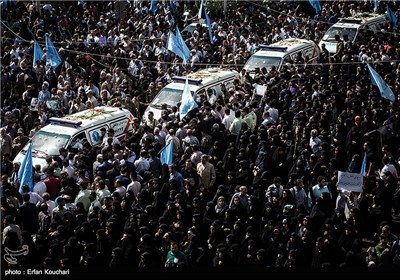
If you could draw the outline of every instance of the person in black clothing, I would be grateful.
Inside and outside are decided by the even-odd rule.
[[[38,214],[37,206],[29,201],[30,197],[30,193],[25,193],[23,196],[23,204],[19,207],[18,212],[18,219],[21,224],[21,230],[26,231],[27,231],[31,234],[35,234],[37,231],[39,227]]]

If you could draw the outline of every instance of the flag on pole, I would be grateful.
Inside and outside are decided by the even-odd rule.
[[[319,0],[309,0],[309,2],[314,9],[315,9],[316,13],[317,13],[321,10],[321,6],[319,2]]]
[[[208,28],[208,31],[210,39],[210,43],[213,44],[213,36],[211,24],[209,16],[206,10],[204,10],[205,16],[205,21]]]
[[[43,51],[35,39],[34,44],[34,53],[33,64],[33,68],[36,68],[37,66],[37,61],[42,59],[43,55],[44,55]]]
[[[18,179],[20,183],[20,187],[19,191],[22,195],[22,186],[27,185],[29,186],[31,192],[33,189],[33,174],[32,153],[32,144],[30,143],[29,142],[28,147],[18,172]]]
[[[393,129],[393,124],[391,123],[388,124],[380,126],[377,130],[382,136],[384,141],[390,140],[394,138],[397,138],[398,136],[397,132]]]
[[[173,157],[173,140],[171,139],[167,145],[160,151],[160,160],[162,164],[167,164],[169,167],[172,163]]]
[[[176,37],[178,44],[179,48],[181,49],[182,53],[185,57],[186,62],[190,57],[190,51],[187,46],[182,36],[178,27],[176,27]]]
[[[175,0],[170,0],[170,7],[172,14],[175,14],[176,10],[176,7]]]
[[[204,0],[201,0],[200,7],[199,8],[198,19],[201,19],[202,17],[202,13],[204,2]]]
[[[11,0],[3,0],[1,3],[1,9],[4,9],[9,6],[9,2],[10,4]]]
[[[67,68],[67,70],[72,68],[72,65],[70,64],[66,61],[64,61],[64,66],[66,70]]]
[[[180,118],[181,120],[192,110],[198,107],[198,106],[193,97],[190,91],[188,82],[188,78],[186,78],[186,80],[182,95],[182,97],[179,114],[180,114]]]
[[[378,0],[374,0],[374,12],[377,13],[378,11]]]
[[[154,14],[152,15],[156,14],[157,9],[157,5],[156,4],[157,0],[151,0],[150,11]]]
[[[395,96],[392,90],[389,86],[375,70],[368,64],[367,66],[369,71],[372,84],[378,87],[380,92],[381,96],[382,97],[389,100],[394,101],[395,101]]]
[[[364,155],[361,167],[360,174],[364,176],[366,175],[366,154],[364,151]]]
[[[51,67],[56,68],[62,63],[62,61],[58,53],[56,48],[55,48],[48,35],[45,35],[46,47],[46,63],[50,64]]]
[[[387,4],[386,8],[387,6],[387,14],[389,22],[392,24],[393,28],[396,28],[397,26],[397,20],[396,16],[393,12],[389,7]]]
[[[184,64],[186,64],[186,57],[183,53],[180,47],[176,37],[174,33],[170,30],[168,34],[167,43],[167,49],[174,53],[181,58],[182,58]]]

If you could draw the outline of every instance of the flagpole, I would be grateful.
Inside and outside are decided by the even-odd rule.
[[[166,150],[166,148],[169,144],[172,140],[173,142],[173,139],[171,139],[169,143],[164,146],[157,154],[158,156],[165,148]]]
[[[227,0],[224,0],[223,7],[223,13],[226,17],[227,13]]]

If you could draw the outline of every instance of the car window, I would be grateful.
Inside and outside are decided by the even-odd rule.
[[[78,150],[82,150],[83,148],[83,144],[88,141],[87,140],[85,133],[86,132],[80,132],[78,135],[74,136],[71,142],[70,147]]]
[[[159,93],[153,100],[150,105],[155,108],[161,109],[163,104],[164,104],[168,107],[176,106],[177,103],[181,102],[183,90],[179,89],[164,87]],[[192,94],[193,96],[193,91]]]
[[[266,67],[268,70],[270,66],[274,65],[278,68],[280,64],[281,58],[277,57],[270,57],[254,54],[249,59],[246,63],[244,67],[245,70],[249,72],[254,72],[255,68],[259,68]]]
[[[47,155],[59,155],[59,149],[65,146],[70,138],[70,136],[57,133],[53,133],[41,130],[34,134],[32,141],[32,149],[35,156],[41,157],[40,153],[41,154]]]
[[[335,35],[339,35],[342,40],[343,38],[343,34],[347,34],[350,41],[353,41],[356,35],[357,29],[355,28],[338,27],[332,26],[332,27],[328,29],[328,30],[324,35],[322,39],[323,41],[334,42],[335,42]]]

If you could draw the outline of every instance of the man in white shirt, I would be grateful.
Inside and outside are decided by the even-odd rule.
[[[114,193],[117,192],[119,193],[121,197],[125,197],[126,193],[126,189],[122,184],[121,180],[117,179],[114,184],[115,189]]]
[[[150,166],[150,165],[147,159],[146,160],[147,152],[144,150],[143,149],[140,153],[140,155],[139,159],[135,160],[134,164],[136,169],[136,172],[139,173],[149,170]]]
[[[208,88],[206,92],[207,94],[207,99],[211,105],[215,103],[217,99],[216,94],[215,96],[214,92],[212,88]]]
[[[16,224],[14,222],[14,217],[11,215],[6,215],[4,219],[2,244],[5,244],[8,234],[12,232],[15,232],[20,242],[21,244],[22,242],[21,230],[20,227]]]
[[[136,171],[134,171],[130,173],[130,175],[131,183],[129,183],[126,189],[127,191],[132,190],[135,196],[136,198],[136,196],[139,192],[141,188],[141,184],[138,180],[137,182],[137,175]]]
[[[110,136],[113,139],[111,145],[118,144],[120,145],[120,142],[117,137],[113,136],[115,135],[115,132],[113,128],[109,128],[107,131],[107,138],[106,135],[103,139],[103,141],[102,145],[105,146],[108,144],[107,140]]]
[[[390,157],[386,156],[385,155],[382,159],[383,166],[380,172],[380,178],[383,180],[385,180],[385,176],[386,172],[388,172],[392,173],[393,176],[396,180],[398,177],[397,170],[395,166],[394,165],[390,163]]]
[[[273,180],[273,184],[272,184],[267,188],[266,193],[266,198],[268,202],[274,202],[274,197],[276,200],[276,201],[282,196],[283,192],[282,179],[279,177],[275,177]]]
[[[317,153],[322,142],[320,138],[318,136],[318,130],[316,129],[312,129],[311,132],[311,136],[309,142],[310,148],[311,148],[313,153],[315,154]]]
[[[90,204],[89,208],[88,213],[91,214],[94,212],[94,208],[97,207],[101,209],[101,205],[99,201],[97,199],[97,195],[95,191],[91,191],[90,196],[89,194]]]
[[[279,115],[279,111],[276,107],[277,105],[277,101],[275,100],[271,100],[269,104],[265,106],[264,111],[268,111],[270,115],[270,116],[276,124],[278,121]]]
[[[23,194],[28,193],[30,196],[29,202],[34,204],[37,205],[37,203],[41,203],[43,200],[43,198],[35,192],[30,192],[30,189],[28,185],[24,185],[23,187],[22,185],[22,195],[25,195]]]
[[[223,123],[225,127],[227,129],[229,129],[231,125],[235,118],[235,116],[233,112],[231,115],[231,109],[227,108],[226,108],[224,112],[225,112],[225,115],[222,121],[222,125]]]
[[[270,115],[269,111],[265,111],[264,113],[263,111],[263,120],[261,124],[266,127],[270,124],[275,124],[274,120],[270,117]]]
[[[44,192],[45,193],[47,191],[47,187],[41,179],[41,178],[40,174],[35,174],[34,177],[35,184],[33,188],[33,192],[38,194],[41,198]]]
[[[42,202],[40,202],[37,203],[36,206],[39,207],[41,203],[43,202],[47,204],[48,208],[48,212],[51,217],[52,215],[53,209],[56,208],[55,202],[52,200],[50,200],[50,194],[46,192],[44,194],[43,192],[42,198],[43,198]]]
[[[329,193],[329,196],[332,200],[332,194],[329,189],[327,185],[326,186],[326,181],[324,176],[320,175],[317,179],[317,184],[312,187],[312,201],[314,205],[315,203],[315,202],[318,198],[322,197],[322,193]]]
[[[85,209],[85,211],[88,211],[91,202],[89,198],[90,195],[90,191],[86,188],[88,187],[88,183],[83,181],[79,183],[80,190],[74,201],[75,205],[79,202],[83,202],[82,203]]]

